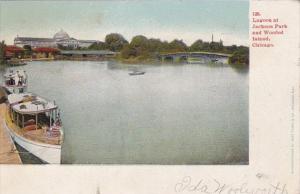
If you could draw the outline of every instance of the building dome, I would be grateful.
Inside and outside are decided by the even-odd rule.
[[[69,36],[65,31],[61,30],[55,34],[53,38],[56,40],[69,39],[71,38]]]

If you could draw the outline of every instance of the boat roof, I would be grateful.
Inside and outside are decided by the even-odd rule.
[[[26,71],[24,70],[18,70],[16,71],[11,71],[4,74],[4,77],[7,78],[13,78],[18,76],[19,73],[19,76],[26,77]]]
[[[8,101],[11,106],[12,106],[13,110],[19,113],[24,114],[36,114],[44,112],[47,112],[53,109],[56,109],[57,107],[54,102],[51,102],[41,97],[31,93],[22,93],[20,94],[12,94],[8,95]]]
[[[13,88],[11,89],[16,88],[27,88],[27,84],[17,85],[19,84],[11,85],[4,84],[3,87],[8,88]]]

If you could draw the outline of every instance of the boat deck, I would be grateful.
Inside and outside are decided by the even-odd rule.
[[[56,137],[49,137],[46,132],[46,129],[40,128],[28,131],[20,128],[16,125],[13,122],[9,114],[9,112],[6,107],[6,112],[5,117],[7,125],[7,126],[17,134],[24,137],[25,138],[36,142],[54,145],[61,145],[61,140],[60,136]]]
[[[6,105],[4,104],[0,104],[0,164],[22,164],[22,162],[19,154],[10,136],[6,130],[3,125],[5,112],[6,112]]]

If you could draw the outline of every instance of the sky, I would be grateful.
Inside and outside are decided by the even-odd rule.
[[[147,0],[119,0],[110,1],[105,1],[0,1],[0,40],[4,40],[8,44],[13,44],[13,40],[17,35],[21,37],[34,37],[51,38],[54,34],[62,29],[72,37],[85,40],[98,40],[103,41],[106,35],[110,33],[121,33],[129,42],[134,35],[143,35],[149,38],[158,38],[169,41],[176,39],[183,40],[188,46],[198,39],[210,41],[213,33],[215,42],[222,39],[225,45],[248,45],[248,36],[249,22],[248,18],[249,2],[246,0]]]

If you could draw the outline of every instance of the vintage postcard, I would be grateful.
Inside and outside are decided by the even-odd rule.
[[[91,164],[249,164],[249,104],[249,19],[249,1],[208,1],[198,2],[142,1],[60,2],[50,1],[44,2],[34,1],[32,2],[1,2],[1,36],[3,40],[3,66],[1,70],[4,96],[2,105],[4,129],[9,133],[16,146],[15,151],[19,153],[21,163],[28,164],[36,163]]]
[[[300,76],[299,65],[300,1],[203,0],[79,1],[50,1],[0,1],[0,194],[32,193],[59,194],[73,193],[84,194],[131,193],[148,194],[163,193],[202,194],[299,194],[299,155],[299,120]]]

